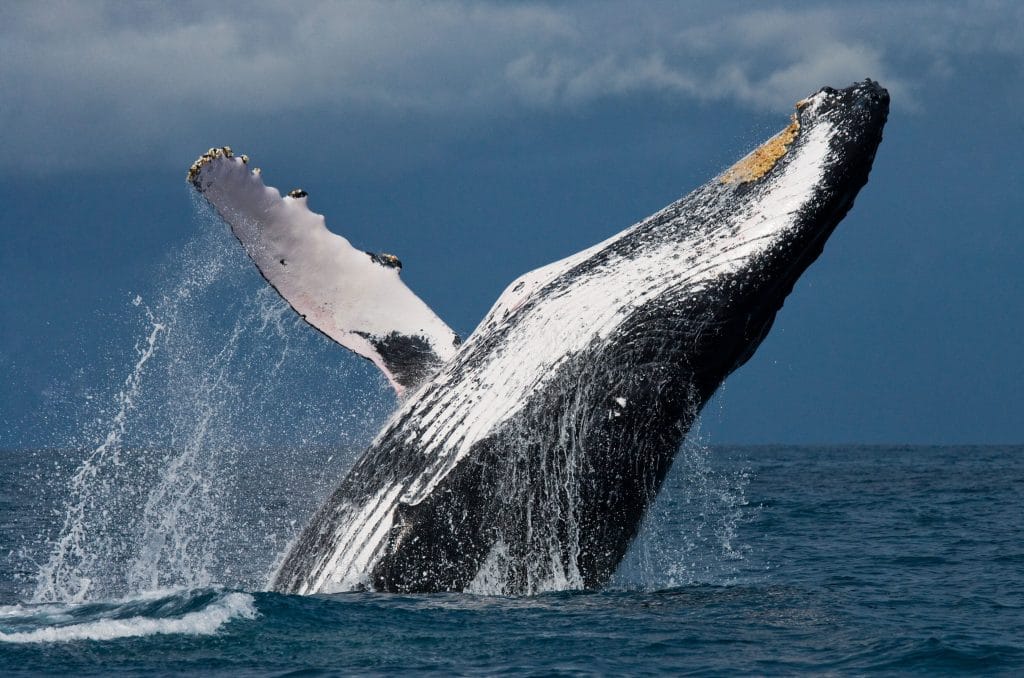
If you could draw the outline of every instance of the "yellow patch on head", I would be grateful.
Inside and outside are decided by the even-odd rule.
[[[791,116],[791,122],[786,128],[732,166],[720,178],[721,183],[747,183],[761,178],[776,165],[780,158],[784,155],[799,133],[800,126],[796,113]],[[801,107],[799,102],[796,109]]]

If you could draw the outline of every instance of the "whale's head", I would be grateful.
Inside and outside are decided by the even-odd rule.
[[[844,89],[825,88],[796,103],[790,125],[674,207],[679,211],[669,215],[686,225],[678,242],[689,260],[676,284],[677,302],[702,327],[690,349],[690,360],[704,372],[705,396],[729,373],[749,359],[771,327],[776,313],[802,273],[821,253],[825,243],[867,181],[888,113],[889,93],[874,81],[866,80]]]
[[[471,374],[475,384],[497,402],[518,403],[563,372],[566,383],[575,383],[596,364],[617,373],[607,379],[618,384],[623,369],[639,391],[687,394],[669,399],[699,407],[729,373],[741,365],[753,354],[800,275],[813,262],[867,180],[888,111],[888,93],[875,82],[868,80],[841,90],[825,88],[797,103],[790,122],[783,130],[716,177],[670,206],[591,248],[521,276],[509,286],[440,379],[446,385],[454,378],[446,372]],[[652,374],[641,379],[635,375],[648,367]]]
[[[728,169],[718,178],[720,183],[745,188],[754,188],[764,179],[766,184],[795,169],[807,172],[822,165],[832,169],[853,165],[870,167],[879,142],[888,111],[889,97],[887,91],[870,79],[841,90],[825,87],[814,94],[797,102],[788,126]],[[819,144],[827,142],[828,149],[807,143],[812,136]],[[846,181],[843,176],[832,176],[831,181]],[[774,177],[770,176],[777,165],[781,168]]]

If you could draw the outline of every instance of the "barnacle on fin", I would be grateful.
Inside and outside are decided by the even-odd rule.
[[[219,158],[230,158],[234,157],[232,150],[229,146],[211,148],[197,159],[191,166],[186,177],[187,181],[195,186],[198,190],[202,191],[202,187],[198,184],[198,177],[203,167]],[[247,161],[247,157],[243,156],[243,162]]]
[[[402,265],[401,261],[395,255],[386,253],[375,253],[367,251],[366,253],[370,256],[371,260],[380,265],[391,268],[401,269]]]

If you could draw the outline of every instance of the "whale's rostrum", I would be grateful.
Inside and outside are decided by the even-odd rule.
[[[377,364],[404,397],[385,426],[292,545],[273,579],[273,589],[301,594],[369,588],[388,591],[480,591],[518,595],[552,589],[601,587],[614,573],[695,417],[725,377],[753,355],[799,276],[813,262],[867,180],[888,111],[888,93],[870,79],[842,90],[824,89],[798,103],[790,124],[775,137],[689,195],[599,244],[520,277],[510,285],[464,343],[399,280],[400,262],[391,255],[361,252],[327,230],[322,217],[309,211],[304,190],[283,197],[228,149],[212,149],[195,163],[188,178],[227,222],[263,275],[312,326]]]

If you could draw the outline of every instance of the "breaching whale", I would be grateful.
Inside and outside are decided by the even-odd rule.
[[[268,281],[310,325],[379,366],[402,397],[395,413],[293,543],[273,579],[273,589],[304,594],[363,589],[406,592],[477,590],[516,595],[561,588],[598,588],[608,581],[620,563],[693,420],[724,378],[753,355],[799,276],[816,258],[866,182],[888,112],[888,93],[869,79],[842,90],[825,88],[798,103],[789,126],[730,168],[680,200],[601,243],[514,280],[465,343],[400,281],[400,262],[393,255],[360,251],[327,229],[323,218],[307,209],[307,194],[298,189],[283,197],[228,148],[212,149],[197,160],[187,178],[221,215]]]

